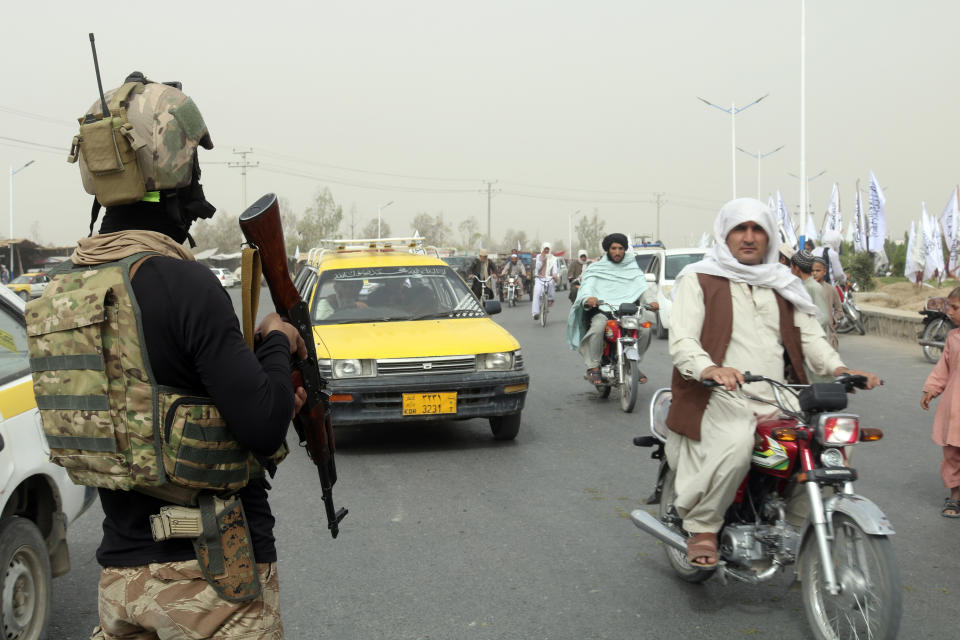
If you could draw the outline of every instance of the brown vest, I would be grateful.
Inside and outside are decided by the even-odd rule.
[[[715,364],[721,367],[732,335],[733,325],[733,311],[729,280],[718,276],[697,273],[698,280],[703,293],[705,310],[700,339],[701,345]],[[674,366],[671,385],[672,398],[666,421],[671,430],[699,442],[702,416],[712,393],[711,389],[703,387],[699,381],[685,379]],[[778,293],[774,291],[779,310],[781,340],[785,349],[785,379],[802,384],[808,383],[803,366],[802,342],[799,330],[793,323],[793,306]]]

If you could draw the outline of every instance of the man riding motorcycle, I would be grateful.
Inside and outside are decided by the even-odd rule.
[[[588,264],[588,255],[586,251],[582,249],[578,251],[578,256],[577,260],[571,263],[568,270],[569,292],[569,298],[572,304],[575,301],[580,284],[579,281],[583,271]]]
[[[586,378],[597,387],[603,383],[600,367],[604,344],[604,334],[607,318],[597,307],[601,301],[616,307],[625,302],[649,305],[653,311],[659,308],[654,287],[649,287],[644,275],[637,264],[633,252],[628,250],[629,243],[625,235],[620,233],[611,233],[602,240],[602,248],[607,254],[582,272],[580,289],[568,316],[567,339],[571,349],[579,351],[584,360],[587,369]],[[646,383],[646,378],[641,372],[639,382]]]
[[[516,293],[517,300],[521,299],[524,288],[524,284],[526,277],[526,269],[523,263],[519,260],[519,256],[516,250],[513,250],[508,260],[504,265],[500,273],[501,299],[504,299],[503,290],[503,286],[508,276],[516,276],[519,280],[518,287]]]
[[[764,203],[748,197],[728,202],[719,212],[714,226],[715,245],[700,262],[686,266],[676,279],[668,349],[674,364],[671,405],[666,421],[670,431],[665,450],[670,466],[675,469],[676,507],[686,531],[693,535],[687,541],[687,561],[698,568],[715,569],[718,555],[717,534],[723,524],[724,515],[749,469],[757,422],[780,410],[733,392],[744,382],[743,371],[784,382],[787,378],[806,384],[805,365],[819,375],[848,373],[867,376],[867,389],[881,383],[876,375],[847,369],[827,342],[816,318],[817,310],[799,279],[778,262],[778,248],[769,239],[777,237],[777,220]],[[702,380],[714,380],[728,391],[712,391],[700,385]],[[749,387],[750,394],[763,398],[771,396],[767,387]]]

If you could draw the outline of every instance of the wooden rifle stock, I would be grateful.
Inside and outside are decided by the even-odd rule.
[[[322,391],[326,383],[320,378],[312,329],[306,302],[302,300],[293,284],[288,268],[278,204],[275,194],[266,194],[242,213],[239,220],[241,230],[248,243],[259,251],[263,272],[277,313],[294,326],[306,343],[307,359],[301,360],[293,359],[293,379],[295,388],[302,386],[307,394],[307,400],[293,420],[301,445],[305,445],[309,456],[318,469],[324,505],[331,535],[336,538],[339,532],[339,523],[347,513],[346,509],[336,509],[333,504],[332,487],[337,478],[334,458],[335,446],[327,395]]]

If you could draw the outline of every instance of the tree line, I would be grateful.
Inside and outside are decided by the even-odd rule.
[[[312,201],[301,214],[296,214],[286,198],[278,198],[287,251],[293,253],[297,247],[302,251],[318,246],[321,240],[348,237],[377,238],[378,222],[376,216],[358,226],[355,207],[345,216],[342,205],[336,202],[329,188],[325,187],[316,192]],[[480,231],[480,224],[475,216],[468,217],[454,227],[444,217],[443,212],[433,215],[421,211],[413,218],[409,232],[395,232],[386,220],[380,220],[380,237],[411,236],[416,232],[429,244],[440,247],[456,247],[468,253],[483,247],[493,251],[507,251],[518,246],[525,250],[537,250],[541,242],[541,238],[531,238],[525,231],[509,228],[499,242],[492,240]],[[198,250],[216,249],[222,253],[239,252],[243,242],[236,216],[221,210],[208,220],[199,220],[190,231]],[[595,210],[592,216],[584,216],[577,223],[575,230],[577,248],[585,248],[592,255],[598,254],[601,240],[604,235],[604,222]],[[566,241],[560,237],[550,240],[555,251],[565,249]]]

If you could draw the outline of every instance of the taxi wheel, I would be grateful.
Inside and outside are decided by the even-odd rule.
[[[491,430],[495,440],[513,440],[517,435],[520,427],[521,419],[521,413],[515,413],[515,414],[493,417],[489,419]]]
[[[44,637],[51,612],[52,579],[48,551],[42,535],[32,521],[21,517],[9,517],[0,520],[0,598],[0,630],[3,638],[14,638],[32,640]]]

